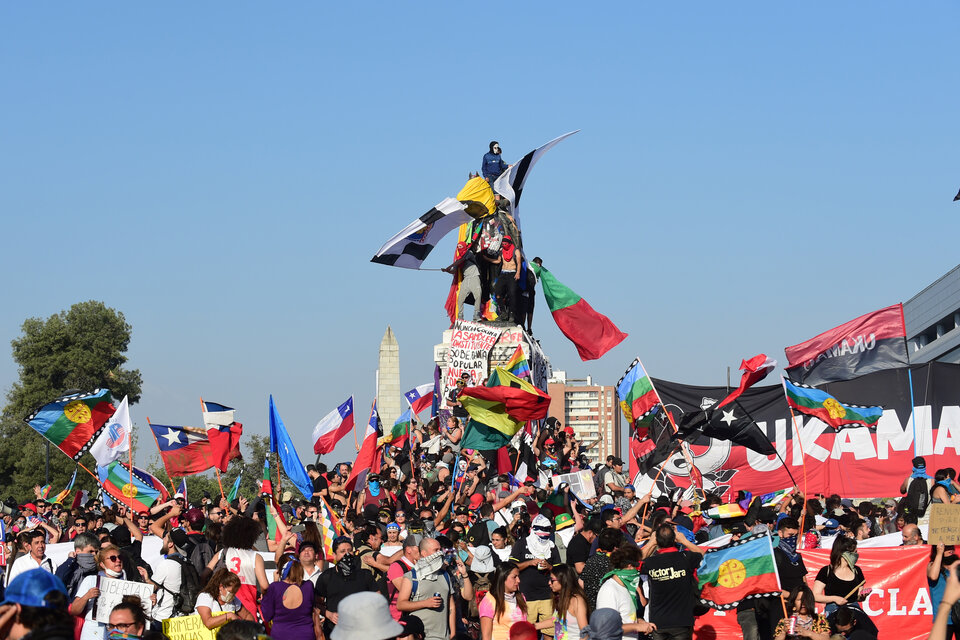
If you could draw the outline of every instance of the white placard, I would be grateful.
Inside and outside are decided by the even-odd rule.
[[[582,470],[577,472],[559,475],[555,475],[552,481],[554,488],[558,487],[561,483],[565,482],[570,485],[570,489],[580,500],[588,500],[596,497],[596,492],[593,479],[593,472],[590,470]]]
[[[100,593],[95,604],[96,620],[105,624],[109,623],[109,617],[114,607],[119,604],[125,595],[138,595],[143,604],[146,615],[150,616],[152,606],[150,598],[153,592],[153,586],[149,584],[129,581],[100,576],[98,580],[98,586]]]
[[[490,351],[501,335],[502,329],[487,324],[463,321],[457,321],[452,334],[450,346],[446,355],[447,370],[444,380],[444,402],[450,389],[454,388],[456,382],[464,372],[470,375],[468,386],[484,385],[487,379]],[[442,408],[446,404],[441,402]]]

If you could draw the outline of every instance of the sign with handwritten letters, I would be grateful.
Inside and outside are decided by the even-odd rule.
[[[120,603],[123,597],[127,595],[137,595],[140,599],[146,614],[149,617],[152,606],[150,597],[153,593],[153,585],[100,576],[97,585],[100,590],[94,609],[96,621],[104,623],[109,623],[110,614],[115,606]]]
[[[217,635],[217,630],[211,630],[206,628],[199,615],[191,615],[165,619],[162,622],[163,633],[171,640],[214,640]]]
[[[948,545],[960,544],[960,504],[935,503],[930,506],[930,518],[928,532],[928,544],[933,545],[941,543]]]
[[[449,349],[446,354],[447,368],[444,384],[445,397],[448,392],[464,372],[470,376],[469,387],[486,384],[490,350],[500,337],[502,329],[481,323],[457,321],[454,328]]]

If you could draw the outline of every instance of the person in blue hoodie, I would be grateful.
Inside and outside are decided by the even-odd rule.
[[[482,161],[482,177],[492,186],[497,177],[510,166],[502,160],[501,153],[501,149],[498,141],[491,141],[489,145],[489,152],[484,155]]]

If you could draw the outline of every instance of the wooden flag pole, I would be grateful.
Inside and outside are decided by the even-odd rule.
[[[129,483],[132,488],[133,482],[133,468],[132,445],[131,441],[131,445],[128,449],[129,471]],[[133,511],[132,496],[128,496],[128,506],[131,511]]]

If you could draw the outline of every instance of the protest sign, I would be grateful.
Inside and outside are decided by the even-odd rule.
[[[186,616],[164,619],[162,622],[163,633],[171,640],[214,640],[216,637],[216,630],[207,629],[203,623],[199,615]]]
[[[930,506],[930,517],[928,533],[928,544],[935,545],[941,543],[948,545],[960,544],[960,504],[935,503]]]
[[[915,546],[913,547],[875,548],[859,549],[858,567],[863,571],[870,593],[860,605],[878,628],[880,638],[896,638],[900,640],[925,640],[932,625],[934,611],[927,586],[926,569],[929,559],[929,546]],[[735,640],[743,639],[735,611],[711,611],[698,617],[695,625],[694,640]],[[800,551],[806,567],[808,584],[812,587],[816,575],[820,568],[829,562],[830,549]],[[822,612],[823,606],[818,604],[818,611]]]
[[[577,472],[553,476],[552,483],[554,488],[565,482],[570,486],[570,490],[581,500],[588,500],[596,497],[596,493],[593,478],[593,472],[590,470],[582,470]]]
[[[446,355],[447,370],[444,379],[444,397],[452,389],[462,373],[467,373],[470,377],[468,387],[486,384],[490,350],[499,338],[502,330],[496,327],[474,322],[457,321],[454,327],[449,348]]]
[[[139,596],[146,614],[149,617],[152,606],[150,598],[153,592],[153,585],[100,576],[97,585],[100,590],[100,594],[97,599],[94,608],[94,617],[99,622],[108,623],[112,609],[121,602],[124,595],[135,595]]]

